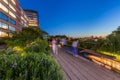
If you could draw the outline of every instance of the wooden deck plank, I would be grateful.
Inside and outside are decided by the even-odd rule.
[[[85,71],[86,72],[86,74],[89,74],[91,77],[93,77],[98,80],[97,78],[100,77],[99,80],[104,80],[104,76],[103,73],[98,73],[98,70],[96,70],[97,69],[97,67],[92,68],[93,65],[90,67],[90,65],[85,65],[89,63],[86,63],[86,62],[82,62],[82,64],[81,65],[79,61],[75,60],[77,63],[76,63],[79,66],[79,68],[81,68],[82,69],[82,71]],[[74,58],[77,59],[77,58]],[[81,71],[81,70],[80,70]],[[100,77],[101,76],[101,77]],[[109,77],[108,78],[109,78]]]
[[[95,64],[95,63],[89,61],[89,62],[84,59],[84,62],[86,65],[87,67],[87,64],[90,64],[88,65],[92,67],[88,67],[89,68],[93,69],[92,65],[93,66],[96,67],[94,66],[99,67],[101,68],[96,68],[98,71],[97,74],[99,71],[106,74],[103,75],[106,75],[110,77],[112,73],[113,74],[115,75],[112,76],[117,77],[115,76],[120,76],[120,74],[117,74],[116,73],[105,68]],[[78,61],[83,61],[83,60],[79,60],[84,58],[79,58]],[[106,73],[108,72],[109,74]],[[76,59],[77,59],[77,58],[76,57]],[[83,62],[81,62],[81,63],[82,63]],[[98,69],[99,69],[100,70],[98,70]],[[102,69],[102,70],[101,71],[101,69]],[[111,73],[109,73],[109,72],[110,72]],[[87,62],[88,62],[88,63],[87,63]],[[114,73],[115,73],[115,74],[114,74]]]
[[[86,68],[90,66],[87,65],[87,66],[83,64],[81,64],[74,59],[78,59],[77,58],[72,56],[70,57],[72,61],[70,62],[74,62],[72,64],[74,65],[75,63],[75,67],[80,73],[81,71],[81,74],[88,78],[90,79],[88,80],[105,80],[101,77],[98,79],[97,78],[95,75],[97,75],[95,73],[91,73],[91,70],[90,70]],[[64,54],[66,53],[62,54],[66,57],[67,55],[65,56]],[[69,56],[70,55],[68,55],[68,56]],[[77,66],[76,67],[76,65],[77,65]],[[85,66],[86,66],[86,67],[85,68]],[[87,74],[87,75],[86,76],[86,74]]]
[[[62,59],[64,58],[64,63],[65,61],[67,65],[66,65],[68,68],[69,66],[72,71],[72,75],[71,78],[73,76],[77,77],[77,80],[87,80],[85,79],[89,80],[87,78],[83,77],[82,76],[78,70],[76,69],[74,65],[73,65],[69,63],[72,63],[65,59],[65,58],[61,56],[61,60]],[[81,77],[80,78],[80,76],[81,76]]]
[[[64,71],[69,79],[70,80],[76,80],[76,77],[75,76],[71,77],[73,74],[72,75],[72,71],[69,67],[65,67],[67,66],[67,64],[63,62],[66,62],[64,61],[59,58],[58,61],[62,67],[63,67]]]
[[[56,58],[58,62],[63,68],[68,80],[120,80],[120,74],[118,74],[112,71],[106,69],[94,63],[84,59],[80,57],[78,58],[79,57],[75,57],[66,52],[64,49],[59,49],[59,55],[54,55]]]
[[[104,80],[104,78],[102,79],[101,78],[105,76],[101,74],[103,74],[103,72],[102,73],[98,73],[99,71],[98,70],[96,70],[98,68],[98,66],[96,68],[94,64],[94,68],[92,67],[93,66],[93,62],[90,68],[90,64],[91,62],[90,61],[89,62],[88,61],[87,62],[82,60],[80,60],[81,59],[75,58],[75,57],[72,58],[71,59],[73,59],[74,58],[74,59],[77,59],[75,61],[77,61],[77,63],[79,66],[81,66],[82,69],[84,69],[84,71],[86,71],[89,74],[90,74],[91,76],[96,77],[96,78],[100,76],[102,76],[100,77],[100,80]],[[82,61],[81,63],[80,61]],[[89,64],[89,65],[88,64]],[[82,66],[81,65],[82,65]],[[85,68],[84,68],[85,67]],[[100,71],[101,72],[101,71]],[[108,77],[109,78],[109,77]],[[98,79],[97,80],[98,80]],[[106,80],[106,79],[105,79]]]
[[[95,79],[92,75],[91,77],[89,73],[89,75],[85,75],[88,74],[87,71],[84,70],[84,68],[83,66],[82,68],[80,67],[84,65],[78,64],[80,63],[71,58],[76,58],[72,56],[69,57],[69,54],[68,56],[68,58],[67,55],[66,56],[64,54],[66,53],[63,53],[64,59],[68,60],[69,63],[70,65],[74,66],[74,67],[80,74],[81,75],[83,76],[81,77],[86,77],[86,78],[90,77],[88,78],[92,80]],[[71,59],[72,60],[69,60],[68,59]],[[67,57],[66,59],[66,58],[64,57]]]

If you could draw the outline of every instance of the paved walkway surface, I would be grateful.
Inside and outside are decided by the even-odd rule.
[[[58,62],[63,68],[66,76],[67,78],[67,80],[120,80],[120,74],[116,73],[96,64],[95,63],[88,60],[84,58],[80,57],[75,57],[70,54],[63,49],[61,49],[63,48],[59,49],[59,55],[54,55]]]

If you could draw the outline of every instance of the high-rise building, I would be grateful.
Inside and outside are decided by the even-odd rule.
[[[19,0],[0,0],[0,37],[11,36],[11,32],[19,32],[22,28],[22,27],[26,26],[27,28],[29,20],[23,9],[22,9],[20,5]]]
[[[26,14],[29,19],[29,22],[28,26],[33,27],[33,28],[40,27],[39,23],[39,19],[38,12],[34,10],[24,9],[24,10]]]

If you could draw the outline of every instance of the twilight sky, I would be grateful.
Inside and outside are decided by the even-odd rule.
[[[70,36],[76,37],[91,36],[91,35],[100,36],[100,35],[103,36],[109,34],[119,26],[120,26],[120,0],[20,0],[20,2],[23,8],[29,9],[33,9],[38,11],[39,13],[40,22],[41,28],[42,29],[46,31],[51,35],[56,35],[60,34],[60,35],[64,34]]]

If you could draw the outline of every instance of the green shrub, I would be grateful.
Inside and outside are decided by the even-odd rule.
[[[29,44],[27,44],[26,51],[29,52],[44,52],[46,54],[50,53],[50,48],[48,44],[47,40],[43,40],[38,38],[39,39],[37,39],[33,42]]]
[[[61,72],[61,68],[57,65],[55,61],[51,56],[47,56],[47,55],[41,52],[38,53],[40,54],[33,52],[28,52],[27,55],[23,56],[22,56],[19,54],[12,54],[8,55],[4,54],[0,54],[0,79],[5,80],[63,80],[63,76]]]
[[[7,48],[2,50],[0,50],[0,80],[64,80],[63,77],[61,70],[61,69],[58,65],[54,59],[50,54],[50,48],[48,44],[47,40],[43,39],[43,34],[44,32],[37,28],[36,29],[32,28],[23,28],[21,32],[17,34],[14,34],[12,38],[5,38],[0,40],[1,41],[5,42],[7,44]]]

